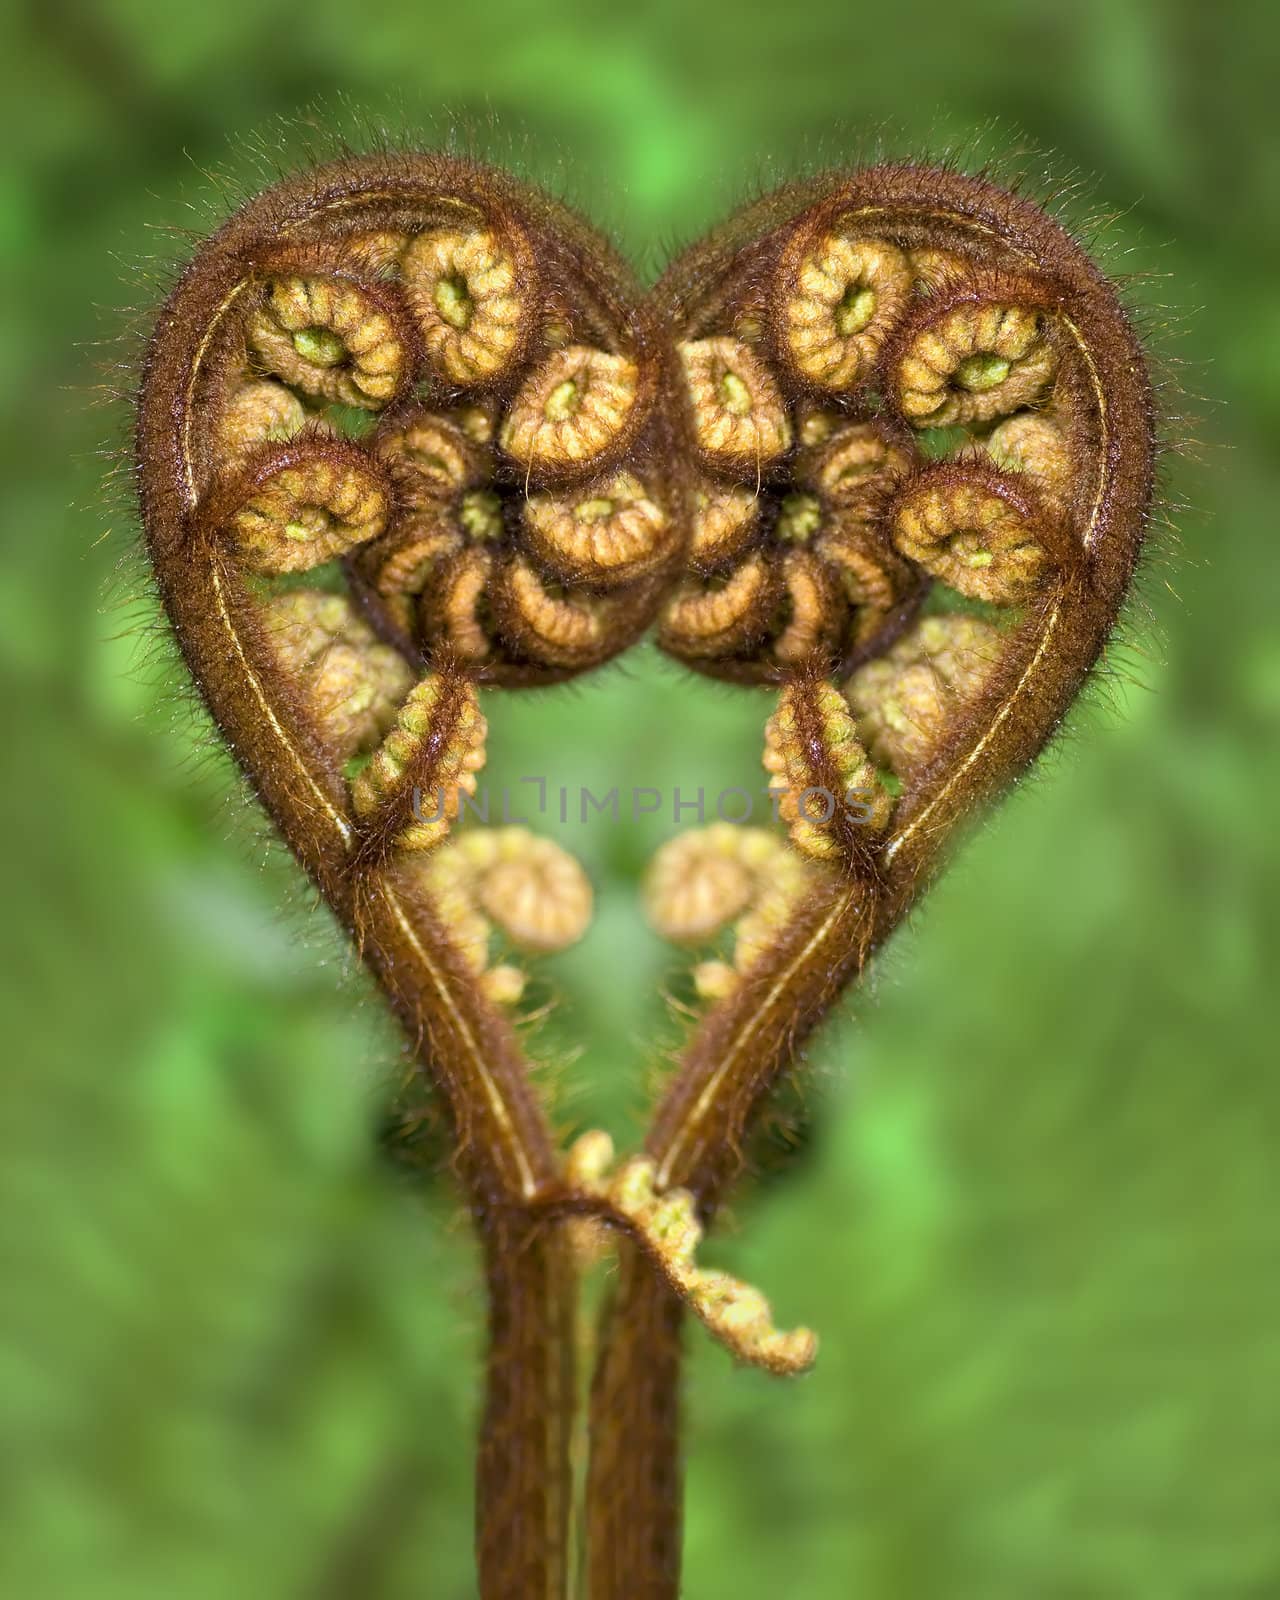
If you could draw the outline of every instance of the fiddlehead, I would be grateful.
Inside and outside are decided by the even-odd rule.
[[[591,899],[561,860],[524,839],[493,841],[504,862],[482,865],[486,846],[460,842],[457,856],[436,855],[484,758],[485,725],[476,684],[549,681],[600,663],[635,637],[657,607],[664,566],[680,556],[659,407],[665,360],[622,267],[597,237],[559,206],[488,169],[439,156],[354,157],[285,181],[243,208],[201,248],[169,297],[147,354],[139,400],[136,470],[148,550],[177,639],[212,715],[280,830],[386,990],[452,1129],[456,1165],[483,1240],[491,1295],[489,1389],[479,1471],[479,1560],[484,1594],[561,1595],[565,1581],[571,1267],[560,1229],[529,1208],[542,1189],[560,1185],[560,1161],[513,1029],[494,1002],[515,1000],[515,969],[491,969],[481,947],[486,871],[526,874],[505,916],[508,932],[548,947],[580,933]],[[534,926],[550,905],[560,924]]]
[[[437,910],[482,981],[489,996],[503,1004],[514,1004],[522,995],[525,979],[520,967],[505,962],[490,964],[490,938],[496,928],[516,950],[532,953],[556,952],[573,944],[585,934],[593,912],[593,894],[589,878],[575,858],[553,841],[536,835],[522,826],[469,831],[423,858],[422,876]]]
[[[885,166],[790,187],[752,207],[677,260],[655,292],[684,355],[692,530],[687,574],[662,612],[660,643],[693,668],[744,682],[781,682],[765,755],[795,847],[822,864],[763,947],[698,989],[712,1002],[692,1032],[655,1114],[645,1146],[660,1184],[687,1187],[708,1220],[740,1167],[751,1128],[805,1036],[824,1019],[938,870],[955,829],[1038,756],[1095,664],[1115,623],[1141,547],[1152,487],[1154,412],[1142,354],[1112,288],[1068,233],[1031,201],[949,170]],[[625,1262],[592,1395],[598,1438],[592,1481],[593,1595],[674,1596],[678,1579],[678,1306],[637,1256]]]
[[[687,947],[709,945],[727,929],[733,930],[732,961],[702,961],[693,972],[696,991],[702,998],[720,998],[754,965],[808,891],[815,869],[799,852],[789,851],[775,832],[721,823],[679,834],[660,849],[652,861],[645,883],[645,905],[649,923],[662,937]]]
[[[1023,772],[1049,738],[1106,644],[1135,565],[1151,491],[1152,409],[1141,355],[1111,288],[1063,229],[1030,202],[950,171],[892,166],[825,178],[769,197],[680,258],[645,303],[603,243],[561,208],[488,169],[435,156],[349,158],[268,190],[204,245],[166,303],[146,359],[137,432],[138,481],[149,551],[175,633],[216,722],[285,838],[347,929],[403,1022],[452,1132],[456,1166],[484,1245],[490,1300],[489,1385],[479,1471],[481,1593],[559,1596],[565,1589],[574,1224],[604,1220],[628,1240],[596,1386],[588,1502],[593,1596],[671,1596],[678,1580],[678,1323],[685,1304],[742,1357],[793,1371],[813,1354],[809,1335],[778,1335],[761,1297],[693,1260],[780,1075],[937,870],[957,825]],[[563,852],[516,829],[493,835],[455,830],[486,753],[482,689],[556,682],[609,660],[656,621],[660,646],[699,672],[768,691],[763,760],[790,844],[756,830],[716,829],[672,842],[656,864],[647,899],[656,926],[690,944],[733,926],[736,943],[694,974],[703,1010],[656,1111],[644,1151],[611,1170],[598,1136],[561,1161],[507,1013],[524,986],[516,964],[490,958],[494,926],[519,950],[554,949],[578,936],[590,912],[590,886]]]

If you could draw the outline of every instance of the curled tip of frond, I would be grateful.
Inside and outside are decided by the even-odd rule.
[[[463,796],[475,794],[478,771],[484,766],[487,728],[473,684],[452,672],[432,672],[415,685],[398,710],[394,725],[351,783],[352,803],[371,836],[379,836],[405,851],[428,850],[439,844],[460,812]]]
[[[877,834],[887,825],[894,802],[859,739],[850,708],[838,691],[825,681],[804,680],[787,685],[780,694],[776,710],[767,723],[763,764],[778,798],[778,814],[788,825],[793,845],[812,859],[833,862],[858,860],[866,848],[858,833]]]
[[[857,732],[873,758],[900,779],[909,780],[923,764],[952,721],[982,689],[999,663],[1006,641],[998,628],[981,618],[957,613],[926,617],[906,632],[886,655],[863,664],[848,681],[843,691],[854,713]]]
[[[320,728],[342,759],[372,752],[396,722],[398,710],[414,684],[411,671],[400,654],[379,640],[345,595],[301,587],[273,595],[264,603],[261,616],[283,668],[300,684]]]
[[[416,871],[452,940],[496,1004],[515,1004],[522,996],[525,980],[519,966],[506,962],[490,966],[490,938],[496,927],[517,950],[535,955],[567,949],[585,934],[593,913],[593,893],[589,879],[577,859],[553,840],[540,837],[522,826],[466,830],[425,856]]]
[[[734,929],[733,961],[703,960],[694,969],[695,988],[704,999],[722,998],[772,943],[814,880],[815,869],[807,859],[790,849],[779,835],[768,830],[723,822],[677,834],[657,851],[645,876],[644,897],[646,915],[655,932],[677,944],[693,946],[710,944],[728,927]]]
[[[213,496],[204,514],[210,527],[226,540],[247,569],[260,574],[277,575],[314,569],[383,533],[389,509],[387,485],[377,466],[349,442],[325,437],[318,429],[283,443],[272,443],[269,428],[263,426],[263,444],[250,452],[246,465]]]

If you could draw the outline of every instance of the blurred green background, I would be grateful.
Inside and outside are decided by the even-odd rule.
[[[450,5],[46,3],[12,12],[1,67],[8,132],[0,192],[5,501],[0,657],[7,717],[4,1073],[0,1074],[0,1593],[29,1597],[468,1596],[471,1446],[482,1313],[468,1232],[444,1183],[424,1198],[375,1149],[399,1043],[331,928],[250,808],[150,630],[125,482],[108,480],[128,409],[96,398],[130,384],[128,335],[212,209],[208,168],[256,182],[251,145],[287,163],[305,141],[273,119],[305,114],[320,132],[364,120],[440,142],[454,135],[551,183],[612,227],[647,273],[772,173],[886,147],[1050,151],[1053,172],[1083,171],[1092,204],[1121,211],[1104,247],[1113,269],[1148,275],[1133,288],[1168,377],[1171,432],[1203,443],[1168,466],[1177,535],[1154,549],[1117,673],[1043,767],[976,837],[813,1061],[822,1107],[787,1181],[763,1184],[709,1251],[824,1335],[816,1374],[781,1386],[694,1342],[686,1590],[693,1600],[1264,1597],[1280,1594],[1280,1087],[1274,1064],[1280,641],[1274,626],[1280,408],[1280,159],[1271,7],[1122,0],[871,8],[824,0],[757,13],[726,0],[629,10],[563,3]],[[754,697],[693,682],[645,655],[576,689],[493,706],[495,775],[548,771],[569,785],[756,783],[759,710]],[[671,956],[639,926],[634,887],[645,857],[675,827],[670,820],[565,833],[596,878],[600,916],[589,942],[551,965],[559,1005],[540,1044],[587,1047],[562,1074],[566,1117],[632,1137]]]

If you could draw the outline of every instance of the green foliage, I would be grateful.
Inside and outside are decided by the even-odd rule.
[[[117,302],[155,303],[149,255],[180,258],[185,242],[148,231],[157,221],[204,228],[202,168],[253,169],[236,140],[253,128],[274,160],[302,144],[270,119],[346,95],[375,120],[445,138],[456,112],[492,153],[567,188],[646,264],[717,219],[768,160],[842,159],[884,118],[908,149],[962,139],[989,120],[1095,174],[1097,203],[1125,206],[1113,266],[1169,275],[1135,289],[1156,334],[1192,391],[1207,390],[1204,464],[1172,463],[1182,554],[1155,553],[1145,587],[1164,645],[1140,612],[1107,689],[1043,770],[973,842],[816,1059],[830,1090],[796,1167],[707,1254],[768,1289],[781,1321],[817,1326],[824,1346],[812,1379],[779,1386],[700,1348],[694,1361],[688,1592],[699,1600],[865,1595],[895,1600],[1258,1597],[1280,1590],[1275,1484],[1280,1451],[1280,1084],[1274,1071],[1280,653],[1272,610],[1280,337],[1274,306],[1276,139],[1264,10],[1113,0],[1052,9],[1000,4],[858,16],[836,0],[774,12],[664,3],[639,15],[569,6],[453,8],[248,5],[33,7],[5,59],[11,159],[0,189],[0,249],[8,269],[0,661],[13,728],[3,791],[11,1003],[0,1092],[0,1592],[48,1597],[467,1595],[471,1441],[480,1325],[469,1245],[443,1181],[422,1199],[372,1151],[399,1046],[333,932],[252,820],[204,726],[170,706],[163,670],[137,666],[136,617],[103,601],[130,519],[95,450],[125,419],[80,403],[116,362]],[[559,1073],[568,1115],[632,1138],[670,957],[638,924],[637,875],[673,818],[559,827],[554,789],[759,787],[757,697],[690,680],[646,654],[571,690],[491,701],[495,784],[548,775],[549,829],[586,858],[601,895],[590,942],[550,964],[561,1002],[539,1037],[551,1055],[584,1038],[586,1052]]]

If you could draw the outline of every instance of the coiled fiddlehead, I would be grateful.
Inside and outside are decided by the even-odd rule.
[[[654,294],[684,359],[690,541],[687,569],[660,618],[661,645],[698,672],[780,686],[764,757],[795,847],[814,862],[805,888],[743,958],[698,969],[697,989],[710,1001],[660,1099],[645,1145],[659,1184],[687,1188],[707,1222],[741,1165],[751,1131],[798,1048],[905,915],[939,866],[956,828],[1035,760],[1094,666],[1116,621],[1142,544],[1152,490],[1155,413],[1142,354],[1112,287],[1063,228],[1032,202],[951,170],[887,165],[788,187],[749,208],[673,263]],[[594,1451],[589,1496],[594,1600],[668,1600],[677,1593],[679,1533],[678,1393],[680,1305],[637,1255],[624,1262],[593,1388]],[[746,906],[747,889],[723,868],[739,849],[690,847],[704,875]]]
[[[1136,564],[1152,491],[1153,409],[1141,354],[1112,288],[1066,232],[1032,202],[951,170],[901,166],[830,175],[760,201],[680,258],[647,298],[599,238],[563,208],[490,169],[436,155],[353,157],[284,181],[246,206],[202,247],[166,302],[147,354],[139,403],[136,467],[148,549],[175,634],[212,715],[271,816],[387,993],[453,1133],[454,1163],[483,1243],[490,1304],[488,1387],[478,1469],[478,1559],[484,1596],[562,1596],[567,1592],[576,1228],[605,1224],[617,1232],[621,1265],[594,1378],[586,1527],[592,1600],[670,1600],[678,1586],[680,1321],[685,1306],[741,1358],[789,1372],[813,1359],[812,1335],[778,1333],[762,1296],[694,1260],[780,1076],[934,875],[959,824],[1034,761],[1103,651]],[[735,941],[695,969],[702,1012],[658,1103],[643,1152],[614,1165],[606,1136],[591,1133],[562,1157],[510,1019],[524,974],[489,948],[495,928],[516,953],[558,948],[580,936],[591,914],[590,886],[572,858],[522,829],[457,830],[486,753],[482,689],[556,682],[610,660],[654,623],[660,647],[695,670],[768,693],[762,752],[783,833],[718,825],[664,846],[645,891],[653,925],[684,945]]]
[[[479,1471],[479,1565],[485,1594],[560,1595],[565,1581],[568,1469],[570,1267],[560,1233],[528,1209],[533,1196],[560,1183],[560,1161],[512,1028],[493,1000],[514,1000],[515,968],[495,978],[470,927],[456,926],[459,875],[422,867],[448,832],[485,756],[477,684],[546,682],[603,662],[637,636],[657,607],[664,566],[679,558],[680,523],[670,503],[663,342],[653,333],[626,271],[597,236],[562,208],[491,170],[437,156],[352,158],[283,182],[245,207],[203,246],[168,298],[145,360],[137,428],[138,483],[148,549],[175,634],[212,715],[289,845],[348,929],[401,1019],[452,1125],[456,1164],[484,1240],[491,1297],[490,1383]],[[562,894],[573,873],[505,840],[508,870],[532,872],[525,898]]]

